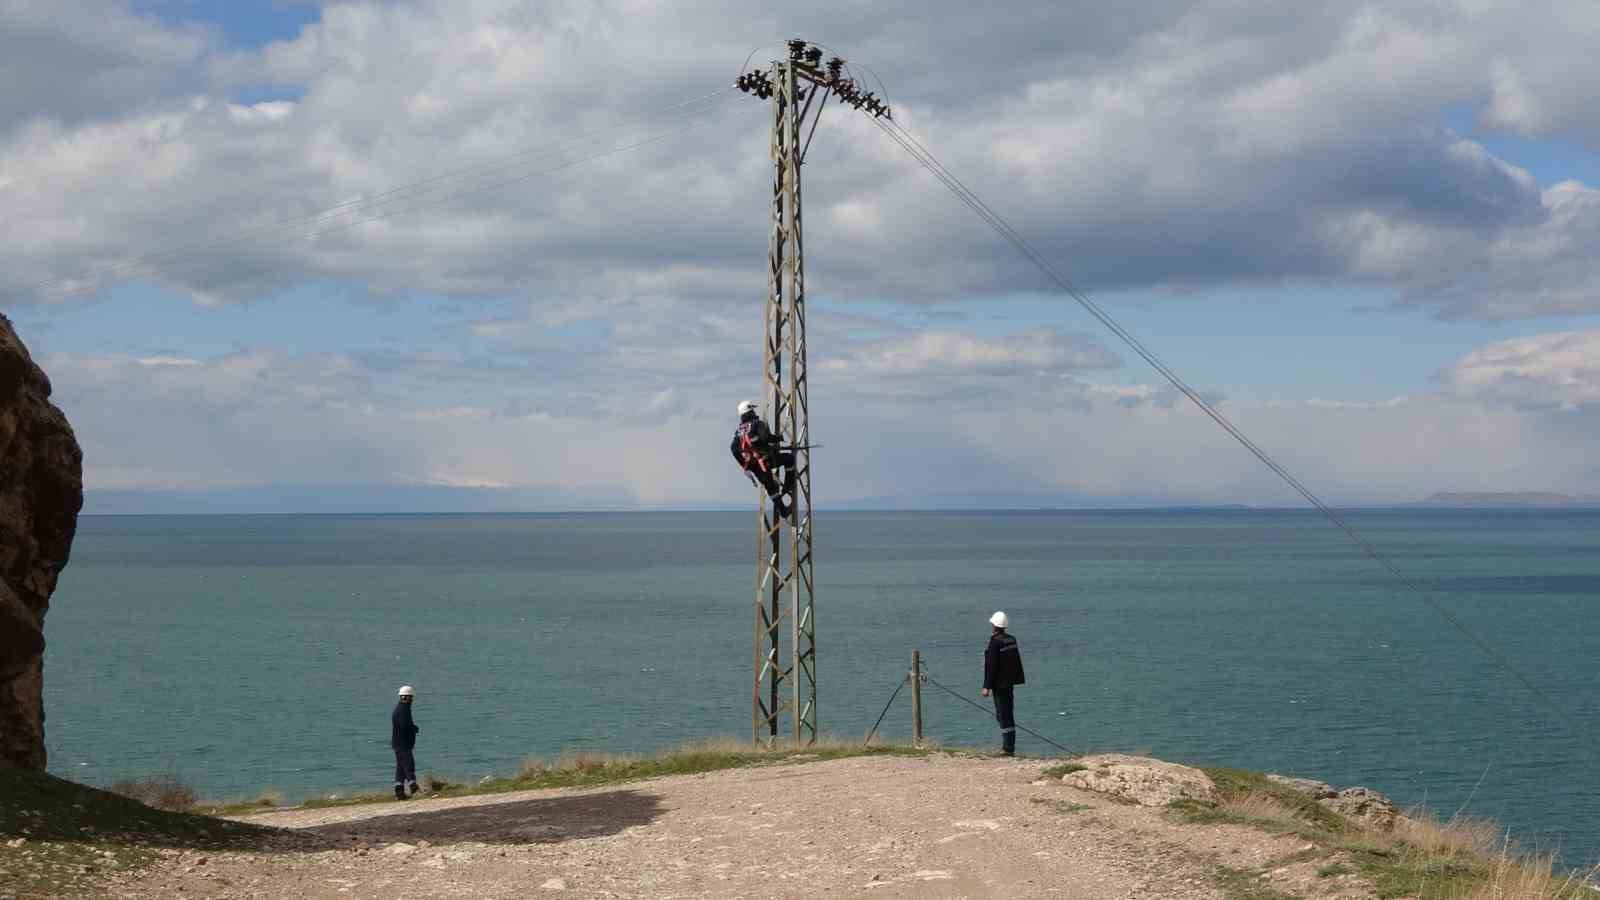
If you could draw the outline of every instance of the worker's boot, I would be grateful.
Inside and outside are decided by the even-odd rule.
[[[402,784],[397,783],[394,787],[395,799],[400,800],[405,800],[407,797],[404,787]]]
[[[420,791],[419,784],[415,781],[411,781],[408,785],[409,794],[413,796]]]

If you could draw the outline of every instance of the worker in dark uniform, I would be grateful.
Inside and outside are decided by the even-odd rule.
[[[1013,756],[1015,751],[1016,727],[1014,716],[1014,686],[1026,683],[1017,640],[1007,632],[1008,616],[1002,611],[996,611],[990,618],[992,633],[984,655],[984,679],[981,694],[993,698],[1002,738],[1002,756]]]
[[[419,788],[415,772],[414,750],[416,735],[420,729],[413,723],[411,706],[414,696],[414,689],[408,684],[398,689],[398,702],[392,713],[391,746],[395,754],[396,764],[394,789],[396,800],[403,800],[418,792]]]
[[[780,436],[772,431],[760,417],[755,401],[742,401],[738,406],[739,423],[730,446],[733,457],[752,481],[759,484],[773,501],[775,513],[779,519],[790,517],[791,507],[783,496],[793,497],[796,477],[794,452],[782,449]],[[776,473],[780,467],[784,470],[783,482],[778,481]]]

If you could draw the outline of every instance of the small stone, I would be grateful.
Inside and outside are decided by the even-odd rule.
[[[398,842],[387,845],[383,848],[383,852],[396,855],[402,855],[409,854],[415,851],[417,847],[411,844],[402,842]]]
[[[26,839],[20,837],[7,842],[6,846],[13,848],[19,848],[25,845]]]
[[[564,878],[556,877],[547,880],[540,885],[540,889],[554,891],[562,891],[568,889],[568,883]]]

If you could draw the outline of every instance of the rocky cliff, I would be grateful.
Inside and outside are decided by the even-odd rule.
[[[0,764],[45,769],[43,690],[43,623],[60,571],[66,566],[82,502],[81,452],[65,416],[49,400],[51,385],[5,317],[0,314]]]

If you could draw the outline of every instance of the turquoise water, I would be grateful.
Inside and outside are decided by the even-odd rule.
[[[976,699],[989,612],[1006,608],[1023,650],[1030,682],[1018,692],[1018,721],[1073,749],[1142,750],[1171,759],[1281,771],[1377,788],[1401,801],[1498,817],[1526,844],[1560,850],[1573,865],[1600,859],[1600,786],[1593,749],[1600,732],[1600,512],[1358,511],[1353,523],[1532,680],[1581,729],[1577,734],[1432,611],[1384,575],[1315,514],[1289,511],[1149,512],[1049,513],[820,513],[817,518],[819,709],[823,731],[859,736],[871,725],[917,647],[935,678]],[[241,797],[270,785],[290,796],[386,788],[391,774],[387,718],[399,683],[417,685],[418,768],[463,780],[513,771],[524,756],[577,748],[647,751],[711,734],[749,735],[755,554],[753,513],[475,516],[85,517],[48,620],[47,705],[52,770],[97,785],[130,776],[176,773],[210,797]],[[926,730],[945,744],[992,745],[995,727],[976,710],[930,689]],[[904,696],[883,727],[891,738],[910,732]],[[1021,752],[1052,752],[1023,734]]]

